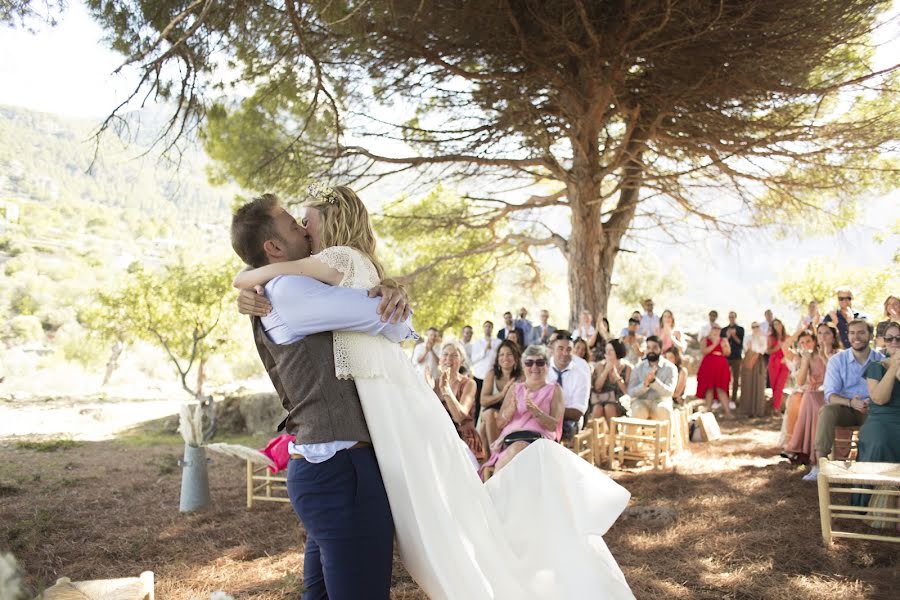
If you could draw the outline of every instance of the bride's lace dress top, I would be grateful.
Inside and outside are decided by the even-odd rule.
[[[334,332],[334,344],[335,372],[337,378],[341,379],[386,377],[388,371],[382,356],[383,344],[391,342],[382,337],[350,332]],[[367,290],[380,284],[377,271],[371,260],[361,252],[351,247],[343,246],[333,246],[311,256],[343,274],[340,286]]]

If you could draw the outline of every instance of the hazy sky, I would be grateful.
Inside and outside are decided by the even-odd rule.
[[[644,244],[641,250],[655,257],[664,265],[678,264],[684,276],[686,293],[679,299],[658,298],[656,304],[660,309],[670,304],[687,311],[690,321],[698,320],[707,307],[715,307],[721,313],[733,308],[752,319],[770,305],[779,313],[793,314],[773,296],[775,283],[781,274],[815,257],[830,257],[845,264],[867,266],[883,265],[888,269],[895,249],[900,245],[900,236],[889,236],[885,243],[876,242],[873,237],[895,221],[900,211],[900,194],[895,193],[886,197],[866,199],[866,211],[859,222],[836,236],[799,239],[777,240],[764,232],[746,233],[731,242],[712,235],[697,242],[675,247],[651,241]],[[90,19],[80,2],[72,2],[57,28],[43,28],[35,34],[0,27],[0,102],[63,115],[98,119],[106,115],[134,87],[134,72],[111,76],[122,59],[106,48],[100,28]],[[566,266],[559,255],[551,252],[546,258],[544,266],[552,278],[560,278]],[[897,38],[897,23],[896,19],[883,30],[884,39]],[[900,44],[891,43],[892,50],[900,49]]]

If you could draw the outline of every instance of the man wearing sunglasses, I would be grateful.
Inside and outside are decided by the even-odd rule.
[[[849,336],[848,325],[853,319],[866,318],[865,316],[852,308],[853,292],[847,287],[843,287],[836,291],[838,307],[832,311],[824,318],[824,322],[835,322],[844,349],[851,348],[851,342]]]
[[[546,380],[548,383],[555,382],[561,386],[565,405],[562,436],[564,440],[572,439],[577,432],[581,429],[582,419],[589,406],[590,392],[590,367],[586,361],[572,354],[573,344],[571,332],[564,330],[558,330],[555,334],[555,339],[552,343],[552,354]]]

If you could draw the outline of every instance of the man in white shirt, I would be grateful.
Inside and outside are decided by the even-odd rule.
[[[713,328],[721,329],[717,323],[718,314],[716,310],[711,310],[708,315],[708,322],[702,325],[701,326],[698,331],[698,338],[701,342],[701,348],[702,346],[702,340],[708,336]]]
[[[641,317],[638,332],[640,335],[646,338],[652,336],[659,335],[660,317],[653,313],[654,304],[652,299],[648,298],[643,302],[642,306],[646,312]]]
[[[435,328],[432,327],[427,330],[425,341],[417,345],[413,351],[412,362],[418,372],[424,376],[426,370],[430,371],[435,381],[439,380],[440,376],[440,369],[439,367],[440,359],[438,355],[441,338],[440,332]]]
[[[493,368],[497,351],[502,341],[492,335],[494,324],[490,321],[485,321],[483,325],[483,337],[472,342],[472,348],[471,363],[472,375],[476,383],[476,412],[475,417],[476,423],[480,412],[480,397],[484,379],[489,371]]]
[[[472,358],[472,348],[473,328],[469,325],[467,325],[462,328],[461,343],[466,353],[466,362],[471,366]]]
[[[572,354],[573,344],[571,333],[564,330],[559,330],[555,333],[556,338],[551,349],[551,360],[547,375],[547,383],[558,383],[562,388],[565,407],[562,436],[564,440],[571,439],[581,428],[583,417],[589,406],[590,390],[590,367],[586,361]]]

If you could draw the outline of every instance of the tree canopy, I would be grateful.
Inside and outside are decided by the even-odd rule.
[[[313,173],[358,185],[416,169],[419,181],[452,180],[471,183],[468,200],[479,209],[456,225],[479,228],[484,221],[527,224],[525,233],[513,226],[483,245],[483,251],[524,246],[556,246],[569,262],[570,314],[584,308],[603,314],[610,294],[612,267],[629,231],[637,224],[666,231],[688,220],[721,232],[745,225],[777,223],[800,212],[833,226],[846,222],[858,192],[896,181],[897,167],[885,157],[898,148],[897,64],[875,68],[873,36],[889,0],[721,0],[717,1],[451,0],[216,2],[209,0],[89,0],[89,6],[109,33],[109,42],[145,74],[136,94],[149,92],[177,102],[170,135],[205,122],[208,151],[218,162],[218,176],[233,178],[244,185],[292,193]],[[547,211],[568,211],[569,227],[553,229],[543,217]],[[226,96],[238,88],[251,90],[242,100]],[[526,187],[540,182],[540,194]]]

